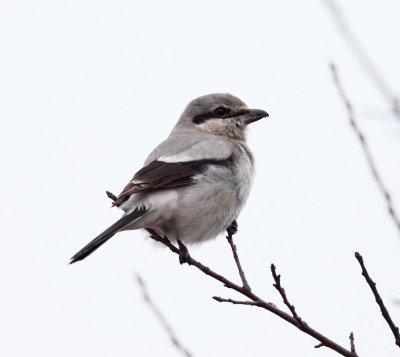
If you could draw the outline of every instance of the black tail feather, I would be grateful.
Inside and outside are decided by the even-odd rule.
[[[119,231],[138,218],[144,215],[147,211],[146,209],[140,208],[124,216],[108,228],[79,251],[71,258],[70,264],[71,264],[84,259],[92,253],[107,241]]]

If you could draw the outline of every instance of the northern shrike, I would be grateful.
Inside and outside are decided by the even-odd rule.
[[[154,149],[145,162],[144,167],[137,172],[113,204],[125,212],[121,218],[83,248],[71,258],[71,263],[84,259],[119,231],[150,228],[172,241],[181,241],[186,244],[197,243],[213,238],[232,225],[236,226],[236,220],[247,199],[251,187],[254,168],[254,161],[252,153],[246,144],[246,125],[268,116],[266,111],[255,109],[250,109],[239,99],[229,94],[210,94],[198,98],[189,103],[167,139]]]

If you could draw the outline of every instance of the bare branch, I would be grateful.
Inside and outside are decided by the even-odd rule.
[[[259,307],[269,311],[293,325],[305,333],[315,338],[326,347],[335,351],[343,356],[350,357],[357,357],[357,355],[336,343],[314,329],[304,322],[301,325],[295,318],[278,308],[274,305],[263,300],[256,295],[250,290],[236,284],[219,274],[215,272],[208,267],[191,257],[186,247],[183,251],[171,243],[166,237],[162,237],[153,230],[151,229],[146,229],[150,233],[150,237],[156,241],[161,243],[170,249],[174,253],[180,256],[184,254],[186,262],[191,266],[195,267],[207,275],[222,283],[226,287],[236,291],[245,296],[255,303]],[[220,298],[225,302],[224,299]]]
[[[192,355],[179,341],[176,335],[159,309],[155,304],[151,298],[149,294],[146,286],[142,278],[137,274],[136,279],[139,286],[143,295],[145,301],[167,333],[172,343],[184,356],[188,357],[192,357]]]
[[[284,288],[282,287],[281,282],[281,275],[280,275],[276,273],[276,268],[274,264],[271,264],[271,271],[275,282],[276,283],[272,285],[277,289],[281,296],[285,305],[288,307],[291,312],[293,317],[295,318],[299,325],[299,328],[307,327],[307,325],[301,318],[297,313],[294,306],[289,302]],[[351,352],[353,356],[357,356],[354,343],[354,337],[353,332],[351,332],[349,337],[350,341]],[[314,348],[318,348],[325,347],[327,346],[322,342],[314,346]]]
[[[339,79],[336,67],[332,62],[331,67],[333,78],[338,90],[339,94],[347,109],[349,118],[350,124],[358,138],[360,142],[365,156],[372,174],[386,202],[387,207],[389,214],[394,222],[400,233],[400,219],[395,210],[391,196],[388,191],[383,182],[381,177],[378,172],[375,162],[372,157],[371,152],[368,145],[364,135],[361,130],[356,121],[354,113],[353,108],[348,98],[345,93],[342,85]]]
[[[377,68],[373,63],[367,53],[349,27],[344,17],[340,8],[334,0],[324,0],[331,13],[339,30],[348,44],[353,53],[366,72],[390,104],[393,112],[397,119],[400,120],[400,102]]]
[[[219,302],[226,302],[234,304],[243,305],[259,306],[258,305],[258,303],[253,301],[241,301],[229,299],[222,298],[217,296],[213,296],[213,299]]]
[[[237,253],[237,249],[236,246],[233,241],[232,235],[229,231],[228,233],[228,236],[226,237],[231,247],[233,253],[234,259],[236,263],[243,286],[244,289],[251,291],[251,289],[249,285],[245,276],[245,274],[241,266],[241,264]]]
[[[276,273],[276,269],[274,264],[271,264],[271,271],[275,282],[276,283],[272,285],[277,289],[283,300],[284,304],[288,307],[291,312],[294,319],[298,322],[299,326],[305,324],[302,320],[298,315],[295,310],[295,307],[291,304],[289,302],[287,298],[286,293],[284,289],[281,285],[280,280],[281,276]]]
[[[351,351],[352,352],[355,354],[356,354],[356,352],[354,340],[354,336],[353,332],[351,332],[349,337],[350,341]]]
[[[360,265],[362,270],[362,274],[368,284],[374,295],[376,301],[380,308],[382,315],[386,321],[390,328],[395,338],[396,345],[400,347],[400,334],[399,329],[394,323],[387,309],[384,304],[382,299],[376,287],[376,283],[371,279],[366,269],[364,264],[363,257],[357,252],[355,252],[355,256],[358,261]]]

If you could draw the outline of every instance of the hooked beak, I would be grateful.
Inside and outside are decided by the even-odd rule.
[[[246,125],[247,125],[254,122],[259,120],[265,117],[269,117],[268,113],[266,111],[257,109],[250,109],[246,110],[245,114],[241,116],[242,122]]]

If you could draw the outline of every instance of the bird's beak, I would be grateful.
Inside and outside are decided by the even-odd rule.
[[[246,125],[247,125],[254,122],[259,120],[265,117],[269,117],[268,113],[266,111],[257,109],[250,109],[246,110],[245,114],[241,116],[242,122]]]

